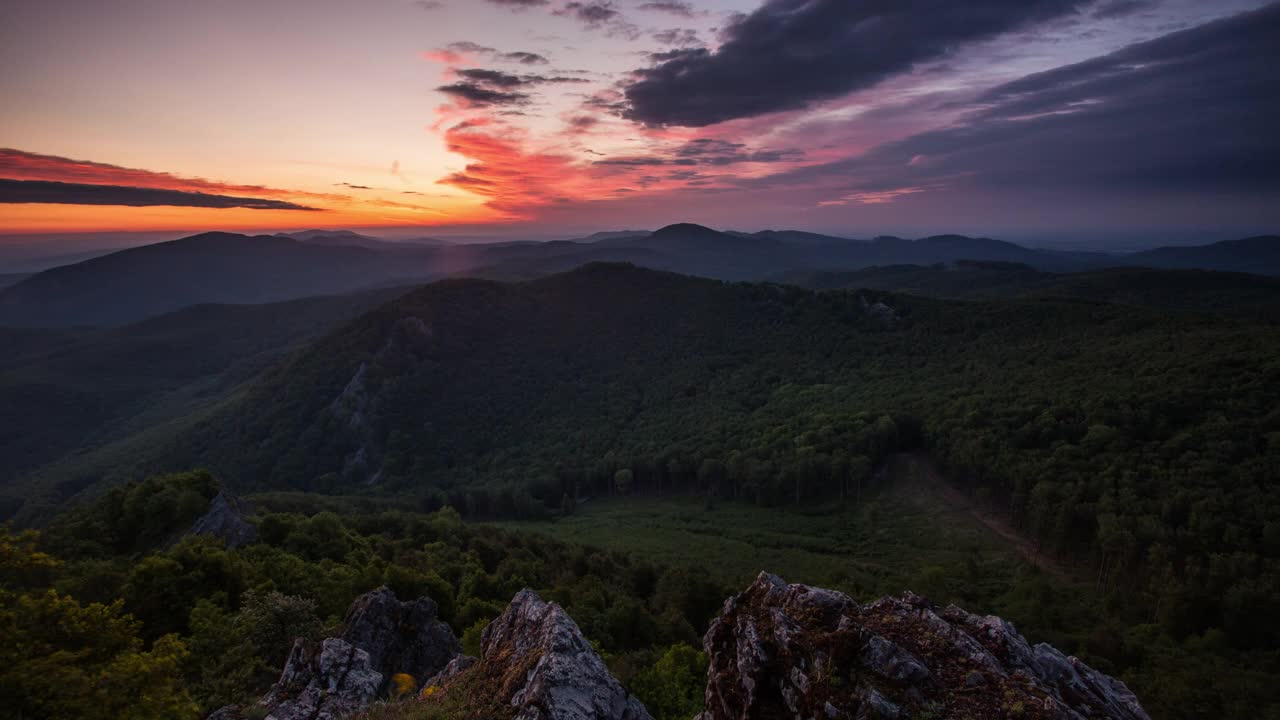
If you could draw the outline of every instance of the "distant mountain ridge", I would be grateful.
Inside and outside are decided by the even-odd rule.
[[[1222,241],[1208,245],[1163,247],[1127,255],[1130,264],[1162,268],[1215,270],[1271,275],[1280,274],[1280,236],[1266,235],[1236,240]]]
[[[422,237],[398,242],[394,242],[371,236],[364,235],[347,230],[324,230],[314,229],[288,233],[276,233],[276,237],[285,237],[311,244],[337,246],[351,246],[382,250],[400,249],[427,246],[437,246],[450,245],[447,241],[426,237]]]
[[[776,277],[781,273],[841,272],[900,265],[928,266],[962,261],[1018,263],[1042,272],[1066,273],[1120,266],[1209,269],[1280,276],[1280,237],[1265,236],[1196,247],[1161,248],[1125,256],[1040,250],[990,238],[942,235],[913,240],[891,237],[858,240],[798,231],[724,232],[684,222],[650,232],[634,231],[603,232],[576,240],[457,245],[427,239],[394,243],[348,231],[313,230],[269,236],[213,232],[126,250],[45,271],[0,288],[0,326],[29,327],[107,326],[128,323],[198,303],[260,303],[461,276],[520,281],[569,270],[591,262],[627,262],[654,269],[735,281],[757,281]]]
[[[201,303],[260,303],[352,291],[397,278],[408,280],[422,278],[409,264],[398,264],[385,254],[367,248],[306,244],[290,238],[211,232],[172,241],[133,248],[39,273],[0,291],[0,325],[24,327],[122,324]]]

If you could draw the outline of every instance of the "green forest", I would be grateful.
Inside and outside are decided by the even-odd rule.
[[[1044,297],[960,301],[856,290],[811,291],[782,285],[726,283],[610,265],[598,265],[524,284],[448,280],[421,288],[341,326],[233,392],[196,419],[137,452],[98,451],[30,477],[19,519],[49,523],[38,535],[14,534],[6,542],[5,623],[42,652],[14,657],[3,683],[86,683],[30,668],[77,644],[30,619],[56,613],[87,629],[113,627],[89,661],[66,664],[66,673],[101,672],[128,662],[163,680],[154,716],[232,701],[262,690],[284,657],[283,635],[321,632],[356,595],[379,585],[436,599],[465,645],[520,587],[535,587],[565,606],[625,684],[661,717],[691,717],[697,697],[660,697],[662,688],[699,687],[654,679],[656,673],[698,674],[698,637],[732,587],[636,551],[600,551],[490,524],[496,521],[557,522],[605,500],[617,504],[688,495],[714,518],[718,508],[751,507],[786,512],[864,512],[891,483],[884,470],[901,452],[928,457],[972,503],[1001,518],[1074,578],[1068,588],[1031,570],[1009,575],[1003,591],[957,592],[966,564],[940,566],[939,601],[961,599],[975,612],[998,608],[1032,638],[1047,638],[1130,683],[1155,718],[1280,717],[1280,499],[1280,326],[1254,314]],[[217,482],[257,498],[260,542],[235,551],[201,538],[173,541],[214,495]],[[88,696],[22,685],[22,696],[54,704]],[[27,715],[58,714],[53,704],[31,708]],[[852,586],[865,601],[872,586]]]

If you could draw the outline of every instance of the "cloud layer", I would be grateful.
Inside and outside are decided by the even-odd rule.
[[[843,179],[849,190],[880,191],[927,186],[1008,191],[1039,190],[1086,193],[1251,193],[1280,191],[1280,93],[1275,92],[1275,68],[1280,67],[1280,8],[1279,4],[1128,47],[1109,55],[1025,77],[993,88],[981,96],[959,123],[875,148],[861,157],[799,169],[761,181],[760,185]]]
[[[893,75],[909,71],[919,63],[939,59],[961,46],[1074,11],[1087,4],[1082,0],[903,0],[891,3],[838,0],[768,0],[754,12],[736,17],[722,30],[722,45],[714,51],[700,48],[673,52],[657,65],[637,71],[635,79],[626,87],[627,117],[646,124],[701,127],[729,120],[795,109],[872,86]]]
[[[28,203],[129,206],[133,207],[154,206],[168,206],[218,208],[240,208],[270,210],[293,210],[314,211],[318,209],[285,201],[220,195],[164,189],[42,181],[31,181],[0,179],[0,203]]]

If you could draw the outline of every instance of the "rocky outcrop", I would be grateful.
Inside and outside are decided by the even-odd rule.
[[[703,638],[709,661],[704,710],[695,720],[907,720],[918,718],[1057,720],[1151,720],[1126,685],[1047,645],[1030,645],[1009,623],[997,617],[974,615],[954,606],[940,608],[911,592],[863,605],[838,592],[788,583],[763,572],[746,591],[729,599]],[[510,720],[652,720],[647,710],[618,683],[564,610],[527,589],[518,593],[503,613],[482,631],[480,658],[461,655],[459,644],[428,598],[402,603],[385,587],[358,598],[349,609],[340,635],[318,642],[296,641],[279,681],[250,714],[274,720],[338,720],[357,714],[384,696],[393,673],[413,675],[420,690],[410,703],[438,703],[442,716]],[[230,705],[210,715],[210,720],[242,720],[241,709]],[[419,716],[411,704],[402,717]]]
[[[461,703],[469,717],[522,720],[650,720],[650,715],[640,702],[626,692],[609,671],[565,611],[557,605],[542,601],[536,593],[526,589],[517,594],[505,611],[482,631],[480,658],[459,660],[426,690],[430,702]]]
[[[256,537],[256,527],[247,521],[245,511],[240,501],[222,490],[211,502],[208,510],[187,531],[186,536],[211,535],[222,539],[229,548],[236,548],[251,543]]]
[[[375,700],[385,680],[384,675],[373,668],[369,653],[339,638],[328,638],[316,644],[300,639],[295,643],[279,681],[259,703],[270,711],[266,717],[272,720],[339,720],[362,710]]]
[[[259,703],[270,720],[339,720],[363,709],[376,699],[385,696],[392,676],[401,673],[412,676],[417,684],[440,673],[461,653],[460,644],[448,626],[438,619],[437,605],[428,597],[402,603],[386,586],[360,596],[349,608],[340,635],[316,643],[299,637],[294,644],[279,680]],[[239,708],[227,707],[217,711],[210,719],[231,720],[242,716]]]
[[[341,639],[370,654],[372,668],[383,675],[383,683],[378,692],[384,692],[392,674],[407,673],[419,684],[444,669],[450,661],[461,654],[461,646],[450,627],[438,618],[438,606],[428,596],[401,603],[389,588],[383,587],[359,597],[350,606],[344,619]]]
[[[859,720],[904,720],[915,717],[992,718],[1150,720],[1126,685],[1045,644],[1030,646],[1009,623],[994,616],[976,616],[955,607],[939,608],[911,593],[860,605],[839,592],[788,584],[773,575],[763,574],[744,592],[728,600],[703,639],[710,662],[703,720],[744,720],[750,718],[849,718]]]

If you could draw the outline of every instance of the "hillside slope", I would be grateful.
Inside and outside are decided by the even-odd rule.
[[[355,290],[398,278],[430,277],[403,263],[396,269],[385,256],[365,248],[305,244],[289,238],[218,233],[207,233],[173,241],[139,247],[44,271],[0,291],[0,326],[39,327],[78,325],[117,325],[202,303],[262,303]]]
[[[1231,240],[1200,246],[1176,247],[1163,247],[1126,256],[1128,264],[1162,268],[1199,269],[1270,275],[1280,274],[1280,236],[1270,235],[1236,240]]]
[[[1050,298],[1073,298],[1087,301],[1221,314],[1270,322],[1280,321],[1280,278],[1233,272],[1119,267],[1065,274],[1044,272],[1019,263],[962,260],[948,264],[887,266],[845,271],[793,271],[774,276],[775,281],[816,289],[873,289],[936,297],[979,299],[1031,297]]]
[[[189,410],[191,405],[216,399],[309,339],[402,293],[394,289],[344,296],[324,297],[261,305],[199,305],[112,330],[25,330],[0,328],[0,454],[6,461],[0,471],[0,486],[33,467],[89,444],[96,444]]]

